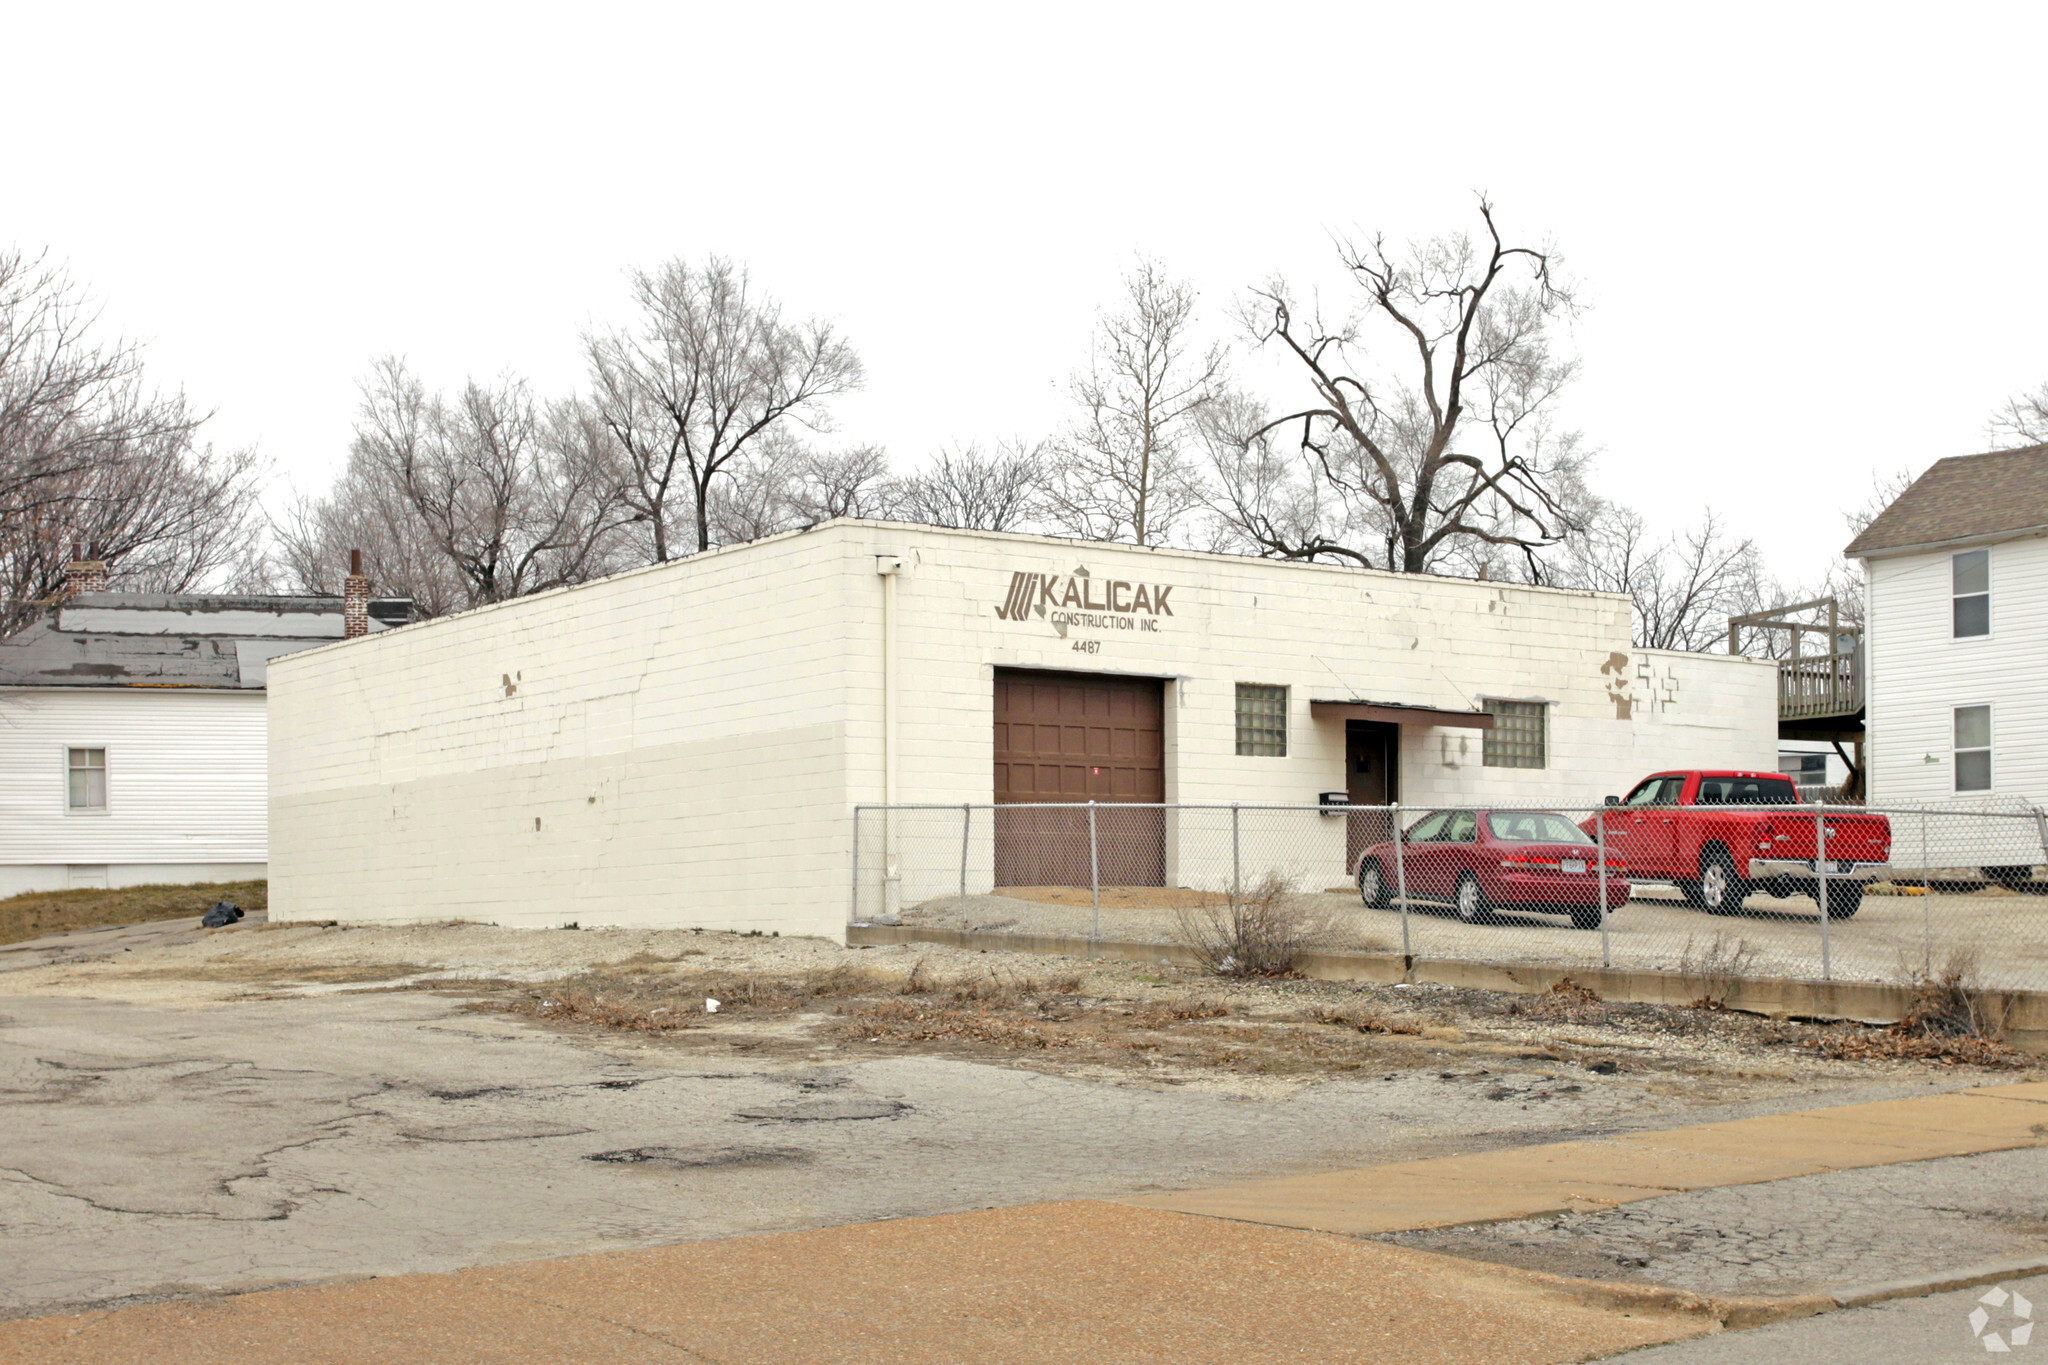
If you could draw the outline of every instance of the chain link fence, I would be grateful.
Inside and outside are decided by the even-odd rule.
[[[1890,808],[1730,805],[1472,808],[1468,807],[1092,804],[857,807],[850,918],[970,931],[1162,943],[1196,943],[1250,903],[1283,915],[1308,951],[1398,952],[1420,959],[1636,968],[1721,977],[1774,976],[1813,980],[1898,982],[1960,969],[1984,989],[2048,989],[2048,823],[2038,809]]]

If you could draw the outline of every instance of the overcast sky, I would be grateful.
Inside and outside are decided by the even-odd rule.
[[[1228,305],[1273,272],[1340,296],[1332,240],[1382,229],[1399,238],[1475,226],[1474,193],[1490,194],[1508,231],[1557,243],[1590,304],[1571,338],[1585,365],[1568,416],[1602,452],[1596,486],[1672,527],[1710,503],[1763,545],[1781,575],[1815,576],[1847,539],[1841,516],[1880,474],[1983,448],[1986,415],[2007,396],[2048,379],[2040,57],[2048,38],[2040,7],[1275,6],[517,6],[15,7],[7,18],[9,167],[0,191],[0,242],[48,250],[94,290],[108,327],[146,341],[152,374],[214,410],[217,444],[256,444],[295,487],[318,490],[345,457],[358,380],[373,355],[403,353],[436,385],[510,369],[557,393],[580,382],[579,332],[625,315],[625,268],[717,252],[740,258],[794,312],[836,319],[867,361],[867,390],[840,406],[840,439],[882,442],[906,465],[945,441],[1047,433],[1063,416],[1063,384],[1136,249],[1195,281],[1220,332]],[[1253,357],[1251,376],[1284,402],[1286,371]]]

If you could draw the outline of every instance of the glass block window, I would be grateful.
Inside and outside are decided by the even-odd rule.
[[[1287,750],[1287,706],[1288,690],[1287,686],[1239,683],[1236,688],[1236,753],[1240,756],[1264,756],[1285,757]]]
[[[1989,551],[1980,550],[1954,554],[1952,558],[1952,588],[1953,602],[1952,633],[1955,638],[1985,636],[1990,634]]]
[[[104,748],[72,748],[67,751],[68,783],[68,807],[73,810],[103,810],[107,807],[106,757]]]
[[[1954,768],[1955,790],[1959,792],[1990,791],[1992,786],[1991,735],[1991,708],[1987,706],[1957,707],[1954,712]]]
[[[1490,767],[1542,769],[1547,766],[1546,704],[1542,702],[1487,700],[1483,708],[1495,718],[1494,728],[1484,732],[1483,747],[1483,764]]]

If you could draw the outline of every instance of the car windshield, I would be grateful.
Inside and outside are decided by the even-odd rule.
[[[1788,779],[1777,777],[1709,777],[1702,778],[1695,804],[1748,804],[1789,805],[1799,803],[1796,788]]]
[[[1504,841],[1554,843],[1579,845],[1587,842],[1585,835],[1570,820],[1558,814],[1546,812],[1491,813],[1486,817],[1489,831],[1494,839]]]

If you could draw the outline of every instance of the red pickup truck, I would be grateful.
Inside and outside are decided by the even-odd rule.
[[[1609,853],[1625,861],[1631,881],[1668,880],[1679,888],[1688,904],[1717,913],[1738,911],[1752,889],[1774,896],[1820,896],[1820,879],[1816,874],[1819,807],[1800,804],[1794,783],[1780,774],[1737,771],[1683,771],[1654,774],[1641,782],[1624,798],[1608,797],[1604,815],[1581,826],[1590,835],[1600,826]],[[1848,919],[1860,909],[1865,883],[1885,870],[1890,854],[1890,825],[1884,816],[1838,811],[1824,816],[1828,918]]]

